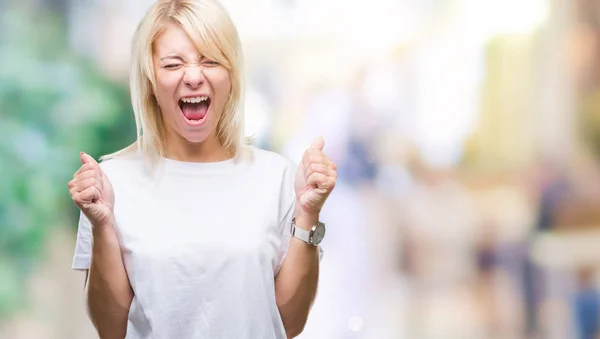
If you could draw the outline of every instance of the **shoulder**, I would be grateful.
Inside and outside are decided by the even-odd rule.
[[[295,163],[285,156],[275,152],[262,149],[253,146],[250,148],[251,152],[251,160],[252,165],[268,171],[285,172],[294,172],[297,166]]]
[[[285,156],[275,152],[262,149],[255,147],[251,147],[252,160],[251,171],[253,177],[260,186],[260,191],[267,195],[272,192],[276,192],[276,196],[281,200],[280,210],[284,213],[288,210],[290,205],[295,201],[294,185],[294,181],[297,169],[297,165]]]
[[[106,159],[100,162],[99,164],[101,168],[104,172],[110,179],[122,177],[130,177],[133,175],[141,175],[144,171],[144,165],[143,161],[142,156],[136,153],[132,153],[130,154],[125,154]]]

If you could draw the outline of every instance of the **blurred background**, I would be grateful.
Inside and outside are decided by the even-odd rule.
[[[322,216],[328,225],[318,298],[302,338],[327,339],[447,338],[468,339],[599,338],[600,302],[600,0],[224,0],[240,32],[246,54],[248,87],[247,128],[256,145],[285,154],[296,162],[315,136],[324,135],[327,153],[339,164],[340,180]],[[78,214],[65,186],[79,165],[78,152],[83,150],[97,157],[129,145],[136,137],[127,86],[130,38],[151,0],[0,0],[0,339],[97,338],[83,309],[83,273],[70,271]]]

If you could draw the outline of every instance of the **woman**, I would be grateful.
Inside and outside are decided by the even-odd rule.
[[[222,6],[213,0],[164,0],[155,4],[141,22],[134,36],[132,52],[131,94],[138,130],[137,143],[106,158],[100,165],[86,153],[80,153],[82,165],[69,183],[70,194],[81,211],[73,268],[86,271],[85,292],[89,315],[101,338],[244,338],[261,339],[295,337],[303,330],[316,290],[319,266],[319,244],[324,234],[324,225],[319,222],[319,213],[336,182],[336,166],[322,151],[324,143],[320,137],[307,149],[297,170],[282,156],[243,144],[243,106],[242,53],[236,29]]]

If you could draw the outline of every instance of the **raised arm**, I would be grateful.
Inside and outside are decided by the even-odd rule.
[[[310,309],[316,294],[319,272],[319,255],[318,248],[301,240],[291,237],[285,261],[275,279],[276,301],[288,338],[293,338],[302,332],[306,323]],[[327,198],[335,186],[337,178],[337,166],[322,152],[324,144],[323,138],[318,138],[305,153],[297,171],[294,184],[296,196],[296,226],[308,231],[319,221],[319,214]]]
[[[114,226],[114,195],[112,185],[96,161],[84,152],[80,154],[82,165],[68,185],[72,199],[91,223],[92,241],[92,251],[90,267],[86,273],[85,294],[89,317],[97,330],[101,339],[125,339],[128,313],[133,298],[133,294],[124,265]]]

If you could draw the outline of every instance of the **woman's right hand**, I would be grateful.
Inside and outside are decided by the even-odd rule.
[[[82,165],[74,175],[74,178],[68,184],[69,191],[73,200],[94,227],[105,227],[111,225],[114,220],[114,201],[115,201],[113,189],[111,184],[99,165],[92,157],[81,151],[80,158]]]

